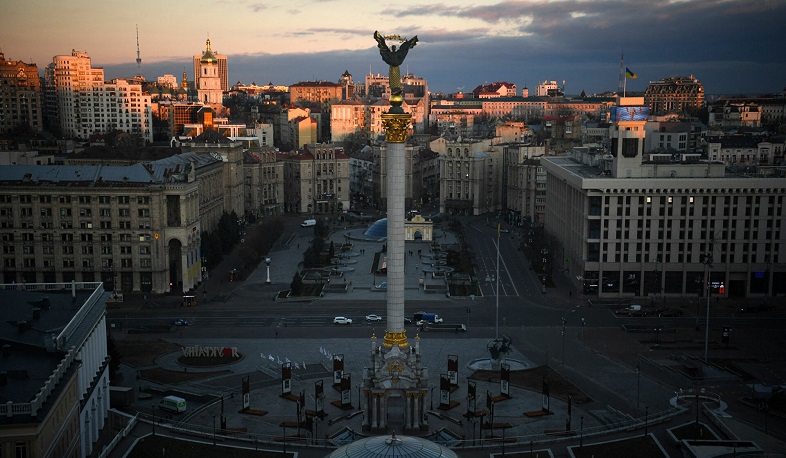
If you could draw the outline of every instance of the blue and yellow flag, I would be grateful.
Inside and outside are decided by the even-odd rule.
[[[631,79],[636,79],[638,76],[634,73],[627,67],[626,66],[625,77]]]

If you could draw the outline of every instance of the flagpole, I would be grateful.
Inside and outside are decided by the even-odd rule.
[[[496,268],[496,317],[495,338],[498,339],[499,337],[499,275],[500,253],[500,224],[498,223],[497,251]]]

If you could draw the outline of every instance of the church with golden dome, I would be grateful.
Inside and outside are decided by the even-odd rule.
[[[218,54],[211,49],[211,43],[209,37],[206,41],[206,50],[200,55],[195,55],[194,60],[195,88],[197,92],[198,101],[205,104],[216,104],[221,105],[223,101],[223,92],[228,91],[228,74],[227,59],[225,55]]]

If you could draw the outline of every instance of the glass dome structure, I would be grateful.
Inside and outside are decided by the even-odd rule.
[[[387,237],[387,218],[383,218],[376,221],[365,231],[364,236],[370,237],[383,238]]]
[[[449,449],[429,440],[410,436],[398,436],[394,434],[392,435],[374,436],[358,440],[343,446],[330,453],[326,458],[370,458],[393,457],[420,458],[458,458],[457,454]]]

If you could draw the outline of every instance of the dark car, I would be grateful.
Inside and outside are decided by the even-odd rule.
[[[659,313],[660,318],[661,317],[673,317],[680,316],[683,314],[682,310],[677,309],[673,308],[667,308]]]
[[[410,318],[406,317],[404,319],[404,324],[407,325],[411,325],[413,322],[414,321]]]

